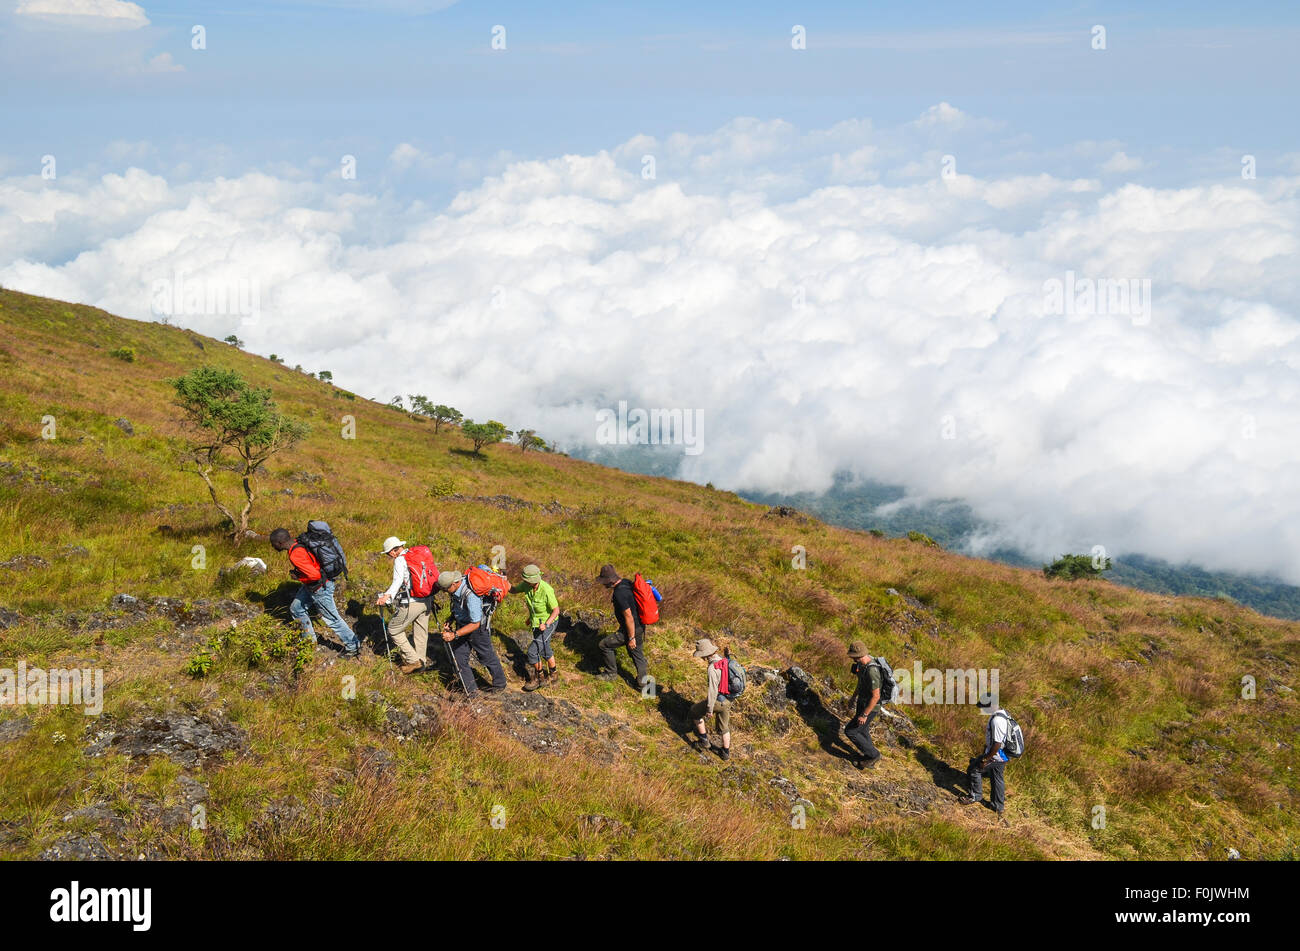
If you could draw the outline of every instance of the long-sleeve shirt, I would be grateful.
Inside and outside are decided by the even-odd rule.
[[[287,551],[290,564],[290,574],[304,584],[314,584],[321,581],[321,572],[319,564],[316,559],[305,546],[296,543]]]
[[[715,662],[711,662],[708,668],[708,683],[707,706],[708,713],[712,716],[720,690],[723,672],[723,666],[726,662],[725,657]]]
[[[385,593],[390,600],[396,597],[401,590],[405,589],[409,591],[409,580],[410,574],[408,565],[404,555],[400,555],[393,559],[393,570],[391,584]]]

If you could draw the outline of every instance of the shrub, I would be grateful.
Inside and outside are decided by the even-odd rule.
[[[909,531],[906,536],[909,541],[916,542],[931,547],[939,547],[937,542],[929,536],[919,531]]]
[[[1093,556],[1081,554],[1065,554],[1051,564],[1043,567],[1044,576],[1048,578],[1062,578],[1069,580],[1099,575],[1103,571],[1111,569],[1110,559],[1104,556],[1098,556],[1095,560]]]
[[[135,361],[136,353],[132,347],[125,346],[110,351],[110,356],[126,362],[130,363]]]

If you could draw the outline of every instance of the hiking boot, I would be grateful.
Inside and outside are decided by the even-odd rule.
[[[598,674],[596,679],[607,682],[611,682],[617,680],[617,676],[616,672],[604,671]]]
[[[399,669],[401,673],[407,675],[412,674],[422,669],[423,665],[419,663],[412,663],[410,664],[403,664]]]
[[[968,795],[960,798],[959,797],[958,804],[965,806],[977,805],[981,803],[983,799],[977,799]]]
[[[506,686],[500,686],[491,685],[479,689],[479,695],[486,696],[504,692],[506,690]]]
[[[543,679],[540,673],[529,670],[526,675],[527,681],[523,687],[524,692],[531,692],[540,688],[543,684]]]
[[[360,647],[342,650],[340,657],[348,659],[355,659],[360,657]]]
[[[718,753],[719,757],[724,761],[729,760],[730,756],[730,752],[729,748],[719,748]]]

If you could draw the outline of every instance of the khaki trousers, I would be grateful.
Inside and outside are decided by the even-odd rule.
[[[399,650],[403,665],[427,663],[427,646],[429,629],[430,609],[428,599],[419,599],[411,598],[405,606],[396,608],[388,626],[388,633]],[[406,632],[413,628],[414,647]]]

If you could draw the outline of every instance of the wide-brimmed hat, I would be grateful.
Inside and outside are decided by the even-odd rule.
[[[389,536],[385,541],[381,552],[386,554],[395,548],[400,547],[405,547],[407,542],[400,539],[395,536]]]
[[[718,649],[710,639],[706,637],[696,641],[696,648],[693,656],[699,658],[707,658],[712,656],[718,652]]]
[[[448,591],[464,578],[460,571],[444,571],[439,574],[437,582],[437,586],[439,590]]]
[[[607,584],[615,582],[621,579],[615,568],[609,564],[602,566],[596,580],[602,583]]]
[[[522,571],[522,576],[525,581],[531,584],[536,584],[542,580],[542,575],[538,566],[534,564],[527,564]]]
[[[869,654],[866,644],[860,640],[854,640],[848,646],[847,654],[854,659],[860,658]]]

